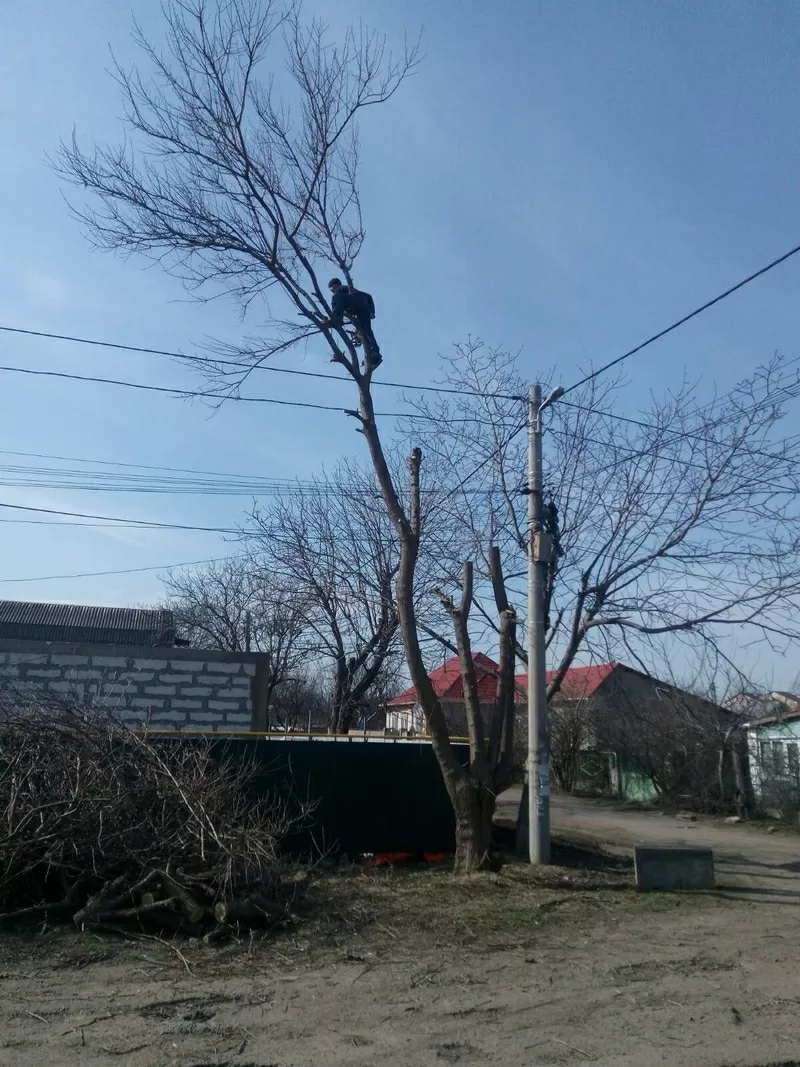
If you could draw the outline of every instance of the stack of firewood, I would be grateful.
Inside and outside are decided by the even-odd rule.
[[[254,797],[251,786],[256,767],[234,755],[214,756],[206,739],[190,738],[166,742],[119,725],[109,716],[60,705],[18,710],[0,717],[0,923],[11,924],[35,917],[70,917],[80,926],[182,934],[217,942],[243,928],[267,929],[281,923],[297,921],[292,906],[306,885],[281,852],[282,841],[297,820],[309,817],[308,805]]]

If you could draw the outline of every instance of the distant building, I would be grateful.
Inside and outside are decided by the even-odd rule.
[[[580,790],[611,794],[629,799],[648,800],[664,795],[684,796],[708,805],[732,801],[737,791],[737,716],[714,703],[618,662],[569,668],[550,704],[551,771],[555,782],[566,791]],[[459,660],[454,657],[428,676],[442,704],[451,738],[467,736],[467,721]],[[403,734],[425,734],[425,719],[413,686],[387,703],[387,730]],[[496,703],[499,665],[481,652],[474,655],[480,705],[485,713]],[[516,676],[517,724],[518,766],[524,764],[527,727],[527,675]],[[741,761],[746,767],[746,755],[742,750]],[[556,672],[546,674],[550,683]]]
[[[102,644],[145,647],[172,647],[176,645],[173,612],[155,609],[122,608],[50,603],[11,601],[0,601],[0,640],[43,642],[64,642],[76,644]]]
[[[751,711],[755,713],[747,728],[751,780],[755,794],[761,805],[776,810],[783,818],[796,819],[800,810],[800,694],[776,691],[748,698]]]

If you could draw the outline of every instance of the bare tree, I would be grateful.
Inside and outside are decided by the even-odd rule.
[[[316,479],[306,491],[286,493],[255,509],[244,533],[252,568],[278,569],[306,605],[306,617],[315,653],[332,665],[329,730],[336,733],[347,732],[358,721],[399,639],[394,587],[399,561],[399,546],[393,526],[386,516],[375,480],[355,466],[342,463],[331,480]]]
[[[781,439],[784,399],[796,392],[798,381],[777,358],[710,405],[697,407],[694,390],[685,384],[634,420],[617,419],[618,380],[593,381],[548,412],[545,516],[557,545],[549,569],[549,625],[547,639],[554,669],[547,688],[552,699],[579,652],[585,657],[669,663],[681,645],[689,656],[704,652],[725,663],[725,635],[742,632],[781,649],[800,635],[796,606],[800,583],[800,449],[797,438]],[[458,347],[446,366],[445,384],[475,394],[421,406],[428,417],[415,434],[437,455],[440,473],[449,465],[454,484],[469,463],[478,464],[468,492],[449,502],[451,522],[460,523],[482,565],[476,584],[477,609],[486,626],[493,629],[487,545],[500,544],[508,564],[510,590],[522,594],[527,548],[523,385],[513,356],[473,341]]]
[[[582,754],[589,748],[592,735],[592,708],[584,698],[570,701],[561,701],[551,707],[549,721],[550,760],[553,779],[562,791],[570,793],[576,789],[580,778]]]
[[[329,686],[321,673],[304,672],[295,674],[284,682],[274,695],[270,707],[270,721],[281,730],[292,731],[308,731],[326,729],[330,719],[330,701]]]
[[[193,647],[258,652],[263,654],[266,667],[264,678],[267,708],[271,707],[279,688],[295,677],[307,659],[309,644],[308,606],[302,594],[266,569],[254,567],[246,557],[238,557],[195,569],[170,572],[164,582],[168,603],[184,636]]]
[[[152,255],[195,287],[211,286],[233,295],[244,309],[271,288],[281,295],[285,317],[270,311],[274,336],[258,337],[234,350],[236,357],[206,368],[212,388],[221,398],[237,391],[255,367],[312,333],[322,334],[333,360],[343,366],[356,385],[359,406],[348,412],[365,438],[381,496],[399,547],[395,605],[409,669],[456,816],[456,867],[469,870],[484,862],[488,851],[488,814],[494,799],[483,763],[486,751],[496,751],[502,729],[473,716],[470,765],[464,768],[451,745],[444,713],[426,672],[417,614],[417,565],[424,547],[420,449],[411,450],[405,505],[379,435],[371,389],[374,365],[359,363],[357,348],[345,330],[329,324],[331,311],[317,272],[333,264],[348,282],[365,236],[357,187],[358,121],[368,108],[388,101],[414,67],[418,53],[412,47],[395,59],[375,34],[349,31],[340,45],[332,45],[318,21],[305,25],[296,7],[281,16],[268,0],[230,0],[213,6],[205,0],[167,0],[167,54],[138,37],[152,77],[117,68],[129,139],[125,144],[84,152],[75,141],[62,147],[59,166],[68,179],[99,198],[100,208],[78,211],[99,247]],[[272,47],[280,38],[292,87],[278,101],[271,78],[262,76]],[[504,691],[510,690],[513,660],[504,667]],[[381,644],[391,624],[387,617],[376,643]],[[464,660],[464,687],[470,688],[469,665]],[[512,617],[504,607],[499,625]],[[462,619],[470,598],[463,595]]]

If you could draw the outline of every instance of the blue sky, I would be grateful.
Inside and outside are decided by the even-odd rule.
[[[800,7],[791,0],[715,4],[505,0],[499,4],[434,0],[341,2],[317,7],[338,27],[361,17],[396,41],[423,25],[425,62],[392,103],[365,123],[363,185],[369,240],[356,278],[378,300],[377,328],[392,376],[424,383],[436,373],[437,353],[470,334],[520,350],[529,377],[556,364],[568,384],[582,365],[608,360],[800,240],[800,79]],[[5,0],[0,10],[0,121],[3,133],[0,288],[0,323],[186,351],[206,336],[237,337],[242,329],[233,303],[189,304],[179,284],[155,267],[93,251],[66,209],[58,179],[43,160],[75,126],[83,140],[115,138],[121,109],[107,71],[109,42],[124,62],[133,58],[128,7],[112,0],[42,0],[34,5]],[[231,405],[214,415],[204,406],[130,391],[0,373],[0,449],[288,477],[308,475],[338,455],[359,453],[363,442],[340,415]],[[629,363],[626,410],[637,412],[651,388],[663,389],[689,369],[707,388],[729,386],[776,350],[798,355],[800,262],[794,260]],[[2,523],[0,527],[0,579],[166,564],[227,554],[220,535],[174,531],[129,531]],[[248,499],[2,488],[4,502],[200,525],[230,525]],[[197,385],[190,373],[163,358],[117,353],[0,334],[0,363],[117,376],[154,384]],[[148,602],[160,594],[157,573],[142,573],[81,580],[0,584],[0,596],[124,604]],[[348,386],[319,388],[265,374],[258,387],[278,397],[349,401]],[[285,364],[327,370],[327,355],[312,345]],[[158,33],[158,3],[136,0],[135,16]],[[0,462],[34,463],[7,455]]]

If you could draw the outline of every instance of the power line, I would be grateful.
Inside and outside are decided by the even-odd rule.
[[[143,391],[155,392],[174,396],[183,399],[199,397],[216,401],[221,404],[230,401],[246,403],[267,404],[298,408],[331,411],[341,414],[350,414],[350,410],[339,406],[258,396],[254,397],[152,385],[96,376],[80,375],[74,373],[0,365],[0,372],[8,372],[43,377],[52,377],[89,383],[108,384]],[[436,416],[415,412],[374,412],[375,417],[401,419],[438,421]],[[488,424],[487,420],[483,420],[473,417],[448,419],[452,424],[467,423]]]
[[[216,471],[210,471],[192,468],[178,468],[158,465],[138,464],[120,461],[111,461],[94,458],[67,456],[56,454],[46,454],[0,449],[0,455],[18,456],[26,458],[47,459],[61,461],[101,465],[153,471],[163,471],[173,473],[181,473],[233,479],[239,478],[256,480],[259,476]],[[270,481],[294,484],[294,479],[272,476]]]
[[[564,405],[636,426],[645,429],[655,431],[671,439],[676,443],[687,440],[697,440],[703,443],[708,443],[710,439],[707,433],[683,430],[671,430],[653,423],[601,410],[595,411],[589,407],[566,401]],[[707,430],[713,430],[723,423],[747,414],[769,400],[766,396],[749,408],[742,409],[709,424]],[[788,458],[762,449],[752,448],[749,453],[776,462],[786,462]],[[800,433],[785,438],[775,445],[785,445],[800,439]],[[800,393],[790,393],[781,400],[795,399]],[[636,454],[637,456],[649,454],[654,445]],[[788,393],[788,387],[783,387],[780,391]],[[796,383],[795,388],[800,389],[800,383]],[[769,399],[775,401],[775,397]]]
[[[44,514],[67,516],[73,518],[100,520],[107,520],[111,522],[130,523],[132,528],[151,529],[170,529],[228,534],[237,534],[241,531],[232,528],[208,527],[180,524],[164,523],[147,520],[133,520],[124,518],[40,507],[29,506],[0,502],[0,508]]]
[[[628,462],[649,457],[657,458],[674,465],[677,460],[673,457],[655,454],[659,446],[651,444],[645,448],[634,450],[625,450],[625,454],[597,471],[598,475],[607,474]],[[761,481],[760,489],[778,492],[796,494],[797,490],[795,486],[788,486],[769,481]],[[678,460],[683,467],[699,470],[707,474],[709,469],[702,464],[685,460]],[[551,426],[548,431],[565,439],[569,443],[573,436],[567,431]],[[584,436],[583,440],[588,443],[597,445],[603,448],[609,447],[609,443],[595,438]],[[647,495],[660,496],[665,495],[663,490],[656,490]],[[619,446],[612,445],[616,453],[620,452]],[[752,454],[761,455],[756,449]],[[777,476],[790,477],[786,474]],[[773,455],[773,459],[781,459]]]
[[[144,530],[148,528],[136,525],[135,521],[125,522],[113,522],[109,523],[95,522],[62,521],[56,520],[51,521],[31,519],[18,519],[0,518],[0,524],[33,525],[59,527],[84,527],[98,529],[137,529]],[[197,528],[202,530],[205,528]]]
[[[258,397],[228,396],[205,391],[151,385],[95,376],[81,375],[65,372],[8,366],[0,366],[0,372],[10,372],[42,377],[50,377],[92,383],[106,384],[175,396],[181,398],[205,398],[222,402],[230,400],[239,402],[272,404],[282,406],[347,413],[341,406],[327,405],[304,401],[281,400],[276,398]],[[376,413],[381,417],[394,417],[398,418],[419,417],[408,413]]]
[[[204,357],[167,350],[150,348],[8,326],[0,324],[0,331],[139,353],[166,356],[187,362],[203,364],[211,366],[230,366],[250,371],[254,370],[303,377],[352,383],[353,379],[348,376],[286,368],[228,360],[222,358]],[[492,393],[483,393],[478,391],[442,386],[423,385],[380,380],[372,380],[372,386],[445,394],[471,396],[511,400],[525,400],[522,396],[512,394]]]
[[[19,578],[0,578],[0,584],[15,583],[24,583],[44,581],[73,579],[102,576],[120,575],[150,571],[161,571],[181,567],[193,566],[223,562],[237,557],[231,556],[191,561],[166,565],[161,565],[68,574],[49,575]]]
[[[439,504],[444,503],[457,493],[463,490],[466,483],[478,473],[482,468],[495,459],[496,453],[493,453],[486,457],[464,478],[452,489],[446,492],[444,498]],[[507,447],[518,434],[525,430],[528,424],[527,418],[514,429],[504,443],[504,447]]]
[[[667,335],[690,320],[723,300],[756,279],[789,259],[800,251],[800,244],[700,306],[662,330],[648,338],[640,344],[607,363],[564,390],[565,395],[592,380],[601,374],[641,351],[646,347]]]

